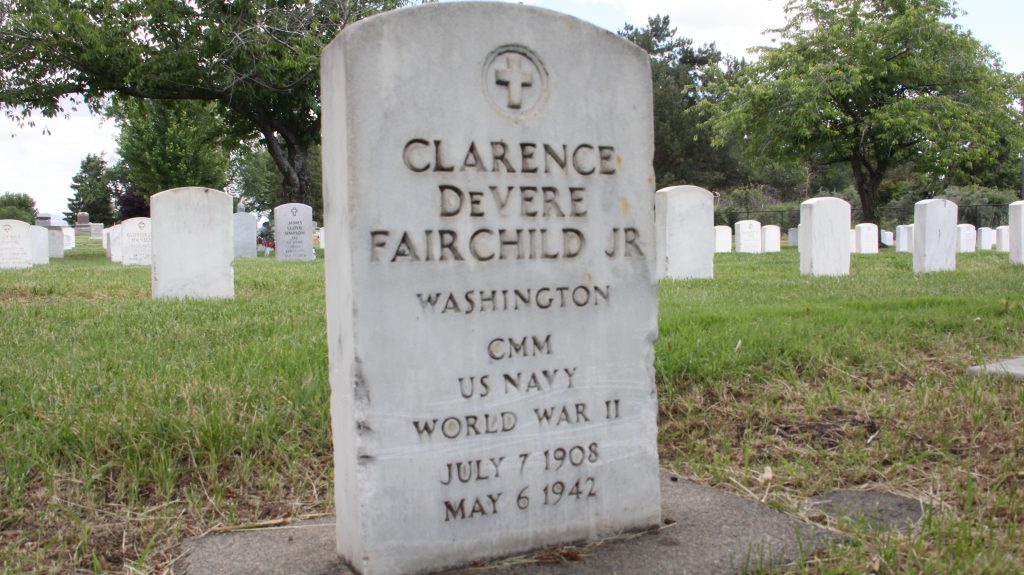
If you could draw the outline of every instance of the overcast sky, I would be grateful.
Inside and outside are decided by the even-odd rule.
[[[0,192],[26,192],[34,198],[41,213],[58,213],[66,210],[66,200],[74,194],[69,186],[87,153],[102,153],[109,161],[114,159],[116,128],[110,120],[105,122],[79,110],[66,118],[40,119],[35,127],[20,129],[6,118],[0,119]],[[540,6],[576,16],[615,32],[627,22],[641,27],[652,14],[667,14],[681,35],[692,39],[698,45],[714,42],[722,53],[743,57],[749,47],[768,43],[762,31],[779,26],[784,22],[784,0],[525,0],[524,4]],[[961,0],[960,5],[968,14],[958,19],[958,23],[1000,53],[1009,72],[1024,72],[1024,35],[1019,31],[1024,18],[1024,0]]]

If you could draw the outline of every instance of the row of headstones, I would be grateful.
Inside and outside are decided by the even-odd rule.
[[[996,229],[984,228],[977,230],[970,224],[957,224],[958,208],[952,201],[937,199],[918,202],[915,206],[915,225],[897,226],[895,234],[882,230],[883,245],[895,245],[897,251],[914,253],[914,272],[955,270],[956,253],[973,252],[980,246],[985,250],[995,249],[1008,252],[1011,263],[1024,264],[1024,200],[1009,205],[1010,224]],[[676,279],[713,278],[713,253],[730,252],[732,247],[732,229],[727,226],[713,226],[714,200],[712,192],[695,186],[678,186],[659,190],[656,195],[656,228],[659,277]],[[800,273],[808,275],[848,275],[851,253],[878,253],[879,229],[875,224],[863,223],[851,229],[851,206],[844,199],[826,197],[808,200],[801,204],[801,226],[789,230],[789,242],[800,250]],[[778,226],[761,224],[751,219],[735,223],[735,250],[741,253],[780,252],[781,231]]]
[[[63,259],[65,251],[76,248],[75,229],[68,227],[47,227],[29,224],[19,220],[6,220],[0,220],[0,269],[18,269],[27,268],[37,265],[47,265],[51,259]]]

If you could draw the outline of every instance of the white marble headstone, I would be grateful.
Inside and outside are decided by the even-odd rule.
[[[788,229],[787,234],[787,244],[791,247],[799,247],[799,231],[798,227],[793,227]]]
[[[915,204],[913,261],[914,273],[921,273],[941,271],[953,271],[956,267],[957,228],[958,208],[954,202],[943,199],[921,200]]]
[[[977,229],[971,224],[957,224],[957,253],[972,253],[976,251],[977,245]]]
[[[1008,253],[1010,250],[1010,229],[1008,225],[996,227],[996,233],[997,237],[996,242],[996,250],[999,252],[1004,252]]]
[[[49,263],[49,230],[43,226],[30,225],[31,260],[33,265],[44,265]]]
[[[186,187],[167,190],[154,195],[150,199],[153,224],[152,237],[152,298],[157,299],[209,299],[234,297],[233,261],[234,257],[234,222],[231,196],[221,191],[198,187]]]
[[[888,247],[893,247],[895,243],[894,234],[892,231],[885,230],[881,230],[879,234],[879,241],[881,245]]]
[[[152,265],[152,222],[150,217],[137,217],[126,220],[121,223],[120,241],[122,252],[122,263],[127,266],[134,265]]]
[[[74,249],[76,246],[76,240],[75,229],[70,227],[62,227],[61,231],[63,235],[63,249],[65,250]]]
[[[982,227],[977,229],[977,250],[991,250],[995,249],[996,241],[996,233],[995,229],[988,227]]]
[[[781,227],[774,225],[764,225],[761,230],[762,238],[761,242],[762,246],[762,252],[765,253],[781,252]]]
[[[851,207],[849,203],[839,198],[829,197],[820,197],[802,202],[800,209],[801,216],[800,231],[800,273],[804,275],[823,276],[841,276],[849,274],[851,249],[850,240]]]
[[[913,225],[897,225],[895,233],[895,247],[897,252],[911,252],[913,245]]]
[[[713,278],[714,244],[714,195],[704,188],[686,185],[659,189],[655,196],[657,269],[658,278],[679,279]]]
[[[762,248],[761,243],[762,239],[761,232],[761,224],[754,220],[741,220],[734,223],[735,235],[735,251],[738,253],[762,253]]]
[[[0,269],[11,269],[28,268],[33,265],[32,235],[30,230],[33,226],[23,221],[10,219],[0,219]]]
[[[311,206],[299,203],[290,203],[278,206],[274,210],[274,235],[276,259],[280,261],[285,260],[315,260],[312,238],[314,230]]]
[[[48,236],[48,257],[51,259],[62,259],[64,256],[65,237],[62,229],[55,229],[51,228],[47,230]]]
[[[327,317],[335,456],[335,498],[338,551],[363,575],[418,573],[560,543],[599,538],[661,523],[653,346],[657,331],[650,56],[625,40],[585,22],[542,9],[506,3],[438,3],[389,12],[349,25],[325,51],[322,61],[323,141],[325,225],[333,233],[326,259]]]
[[[122,236],[123,224],[118,224],[111,227],[108,239],[108,244],[110,251],[110,258],[112,262],[121,263],[123,259],[122,240]]]
[[[90,223],[90,239],[101,239],[103,235],[104,228],[104,224],[100,223]]]
[[[854,228],[854,236],[855,240],[854,253],[863,254],[877,254],[879,251],[879,230],[877,225],[873,223],[859,223]]]
[[[246,212],[235,212],[232,217],[234,221],[233,225],[234,243],[234,257],[257,257],[257,215]]]
[[[732,251],[732,228],[729,226],[720,225],[714,227],[715,233],[715,253],[728,253]]]
[[[1009,258],[1011,263],[1024,265],[1024,201],[1017,201],[1009,204],[1009,225],[1008,229],[1009,241]]]

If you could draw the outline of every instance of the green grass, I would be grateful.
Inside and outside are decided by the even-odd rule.
[[[787,249],[777,255],[718,254],[714,281],[663,282],[656,362],[661,400],[661,463],[687,476],[748,496],[750,491],[779,509],[820,522],[802,502],[829,489],[869,486],[930,500],[935,510],[919,529],[904,535],[875,533],[858,524],[837,526],[854,534],[856,542],[780,570],[786,572],[1024,573],[1024,384],[993,378],[972,379],[961,375],[966,365],[1024,354],[1024,267],[1009,265],[1006,254],[961,254],[956,273],[913,275],[908,254],[855,255],[849,278],[802,278],[796,251]],[[0,546],[0,572],[159,572],[168,568],[182,539],[217,527],[333,512],[322,261],[281,263],[265,258],[236,261],[236,300],[172,302],[149,299],[149,268],[127,268],[107,262],[97,244],[88,240],[48,266],[0,273]],[[774,480],[759,482],[765,466],[773,468]]]

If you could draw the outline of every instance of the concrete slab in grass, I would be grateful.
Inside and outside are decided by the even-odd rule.
[[[1003,375],[1010,376],[1024,380],[1024,356],[1016,358],[998,361],[984,365],[973,366],[967,369],[969,374],[977,376],[982,374],[995,375]]]
[[[657,530],[617,537],[603,542],[563,547],[447,571],[446,575],[579,575],[624,573],[667,574],[728,574],[746,572],[770,565],[789,563],[833,543],[844,541],[844,536],[818,526],[800,521],[762,504],[713,488],[688,481],[663,472],[661,476],[662,508],[666,524]],[[185,543],[185,555],[173,566],[177,575],[264,575],[288,573],[312,575],[349,575],[353,573],[336,557],[333,521],[319,520],[277,528],[240,531],[211,535]]]
[[[810,504],[834,519],[845,518],[857,522],[862,521],[872,528],[882,530],[906,530],[911,528],[921,520],[928,509],[927,505],[916,499],[879,491],[859,490],[837,490],[812,500]]]

